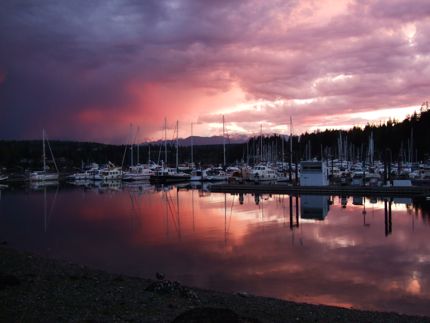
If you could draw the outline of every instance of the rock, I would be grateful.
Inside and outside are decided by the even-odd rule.
[[[158,272],[157,271],[156,276],[157,280],[164,280],[165,278],[165,274]]]
[[[152,283],[144,290],[161,294],[166,294],[175,295],[192,300],[200,300],[196,293],[192,290],[188,288],[183,286],[177,281],[172,282],[167,280],[159,280],[161,281],[156,281]]]
[[[122,276],[118,276],[114,278],[111,280],[114,282],[124,282],[124,278]]]
[[[198,307],[187,311],[181,314],[174,319],[171,323],[190,323],[205,322],[210,323],[227,322],[236,323],[255,322],[255,323],[259,322],[258,320],[245,318],[241,317],[235,312],[229,309],[223,308],[202,307]]]

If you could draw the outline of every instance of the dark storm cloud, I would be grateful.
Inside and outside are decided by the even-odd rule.
[[[73,129],[80,124],[72,122],[80,112],[95,107],[107,114],[127,113],[127,108],[134,99],[127,92],[128,81],[135,79],[145,81],[168,82],[185,72],[194,62],[194,57],[187,55],[187,45],[204,41],[209,47],[228,42],[232,35],[220,30],[217,21],[232,9],[232,4],[186,1],[179,5],[168,1],[81,1],[63,2],[53,1],[6,1],[0,4],[0,37],[2,44],[0,51],[0,69],[5,75],[0,91],[0,101],[2,121],[0,138],[25,138],[37,136],[43,126],[48,127],[57,136],[76,136],[81,131]],[[233,32],[235,19],[226,17],[223,25]],[[202,19],[205,14],[208,20]]]
[[[207,120],[222,107],[206,108],[199,99],[236,88],[245,93],[242,101],[263,99],[268,100],[284,99],[287,103],[277,110],[278,115],[270,115],[271,106],[263,107],[260,114],[248,114],[244,121],[249,126],[252,121],[260,122],[262,114],[268,122],[279,124],[279,120],[288,120],[292,109],[303,125],[311,127],[304,120],[312,115],[315,104],[323,106],[325,115],[344,115],[346,123],[348,113],[417,105],[425,100],[430,82],[428,33],[430,5],[424,0],[410,2],[405,0],[353,1],[347,4],[330,1],[201,1],[193,0],[171,1],[6,1],[0,2],[0,138],[38,138],[41,127],[46,127],[52,137],[106,141],[122,141],[131,121],[141,122],[147,133],[152,132],[164,114],[180,119],[193,113],[193,119]],[[203,89],[182,98],[182,106],[176,108],[177,95],[189,89]],[[187,109],[195,101],[202,105],[199,111]],[[295,105],[297,99],[314,100],[309,104]],[[170,98],[160,106],[160,99]],[[250,121],[252,115],[260,118]]]

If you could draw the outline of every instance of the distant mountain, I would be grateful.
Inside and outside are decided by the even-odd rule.
[[[204,145],[218,145],[223,144],[223,137],[221,136],[201,137],[203,136],[193,136],[193,143],[195,146]],[[232,143],[245,143],[249,138],[245,135],[236,135],[233,137],[226,137],[225,140],[226,144]],[[179,146],[191,146],[191,137],[186,138],[179,138],[178,140]],[[150,143],[156,145],[162,144],[165,142],[162,140],[158,140]],[[176,144],[176,140],[168,140],[167,143],[170,144]],[[141,144],[146,144],[145,142]]]

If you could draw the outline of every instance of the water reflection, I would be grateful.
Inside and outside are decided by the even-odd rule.
[[[328,196],[314,195],[315,196],[309,195],[303,195],[300,200],[301,204],[300,203],[301,209],[301,218],[306,219],[324,220],[328,213],[329,209]]]
[[[150,277],[157,271],[165,272],[167,277],[191,285],[227,291],[246,291],[256,294],[302,301],[369,309],[386,310],[429,315],[430,282],[426,273],[430,271],[429,216],[429,201],[367,198],[358,197],[263,195],[240,194],[236,195],[210,193],[206,186],[153,186],[143,183],[122,185],[118,183],[96,186],[90,184],[71,187],[46,187],[33,190],[3,189],[0,204],[0,238],[19,248],[112,271]]]

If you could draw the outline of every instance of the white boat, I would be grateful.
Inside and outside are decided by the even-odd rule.
[[[99,181],[104,181],[121,180],[123,176],[123,172],[120,167],[110,167],[110,166],[106,168],[101,170],[94,176],[94,180]]]
[[[87,180],[94,180],[95,176],[99,173],[99,169],[98,167],[96,168],[92,168],[83,172],[74,174],[69,176],[69,178],[76,181]]]
[[[228,175],[222,168],[218,167],[219,168],[213,168],[207,169],[205,170],[207,175],[206,178],[206,180],[212,182],[223,181],[227,181],[229,176]]]
[[[48,140],[46,139],[55,167],[57,171],[56,173],[48,172],[47,171],[46,161],[45,142],[45,131],[43,128],[42,135],[42,139],[43,153],[42,157],[43,161],[43,170],[41,171],[37,171],[30,173],[30,181],[38,182],[43,181],[55,181],[59,179],[58,169]]]
[[[6,175],[0,174],[0,181],[4,181],[8,179],[8,176]]]
[[[148,165],[139,164],[135,166],[130,166],[128,171],[123,173],[123,180],[126,181],[134,181],[145,180],[149,180],[150,176],[154,174],[154,170],[149,167]]]
[[[37,172],[32,172],[30,175],[30,180],[33,181],[53,181],[58,180],[58,174],[54,173],[49,173],[45,171],[35,171]]]
[[[73,174],[67,177],[70,179],[75,181],[90,180],[94,180],[95,175],[97,175],[99,171],[99,165],[95,163],[92,163],[91,166],[87,167],[85,170],[85,171]]]
[[[194,169],[191,171],[191,175],[190,180],[193,181],[200,181],[200,182],[208,180],[207,179],[207,175],[206,170],[198,169]]]
[[[269,167],[264,165],[258,165],[253,168],[249,177],[249,180],[255,182],[259,182],[276,181],[278,177],[277,172]]]

